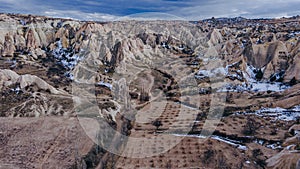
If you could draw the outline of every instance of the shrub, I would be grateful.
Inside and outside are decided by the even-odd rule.
[[[152,122],[152,126],[153,124],[156,128],[157,131],[159,127],[162,126],[162,122],[160,120],[156,120]]]
[[[266,162],[263,156],[263,154],[260,149],[254,149],[252,152],[252,156],[253,160],[257,163],[256,164],[263,168],[265,168],[266,164]]]
[[[263,77],[263,73],[261,69],[257,70],[255,77],[257,80],[261,80]]]
[[[249,117],[248,116],[247,121],[245,125],[243,130],[243,134],[247,135],[251,135],[255,134],[256,130],[259,128],[259,124],[256,122],[254,118]]]
[[[269,134],[273,135],[277,135],[277,131],[276,127],[272,127],[271,129],[271,133]]]
[[[215,151],[208,149],[210,150],[206,150],[203,154],[203,157],[202,161],[204,164],[208,164],[212,159],[213,158],[215,153],[213,152]]]
[[[300,150],[300,143],[298,143],[295,148],[296,150]]]
[[[292,86],[297,84],[297,81],[295,77],[294,77],[290,80],[289,85]]]
[[[224,155],[220,155],[222,156],[219,156],[217,161],[218,163],[217,162],[218,169],[229,169],[229,168],[226,162],[226,157],[225,159]]]

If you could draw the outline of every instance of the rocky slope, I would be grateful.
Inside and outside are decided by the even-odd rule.
[[[38,16],[0,14],[0,64],[1,120],[7,125],[1,129],[1,150],[5,155],[0,157],[0,168],[4,165],[22,168],[27,167],[54,168],[58,160],[63,168],[79,167],[92,168],[114,167],[119,168],[132,168],[142,166],[157,168],[167,168],[173,166],[184,168],[193,167],[216,168],[210,161],[215,161],[219,167],[236,168],[281,167],[287,163],[292,167],[299,164],[298,158],[289,158],[294,153],[298,155],[299,141],[287,141],[293,138],[298,138],[298,128],[291,132],[288,128],[296,126],[299,115],[300,61],[300,30],[299,17],[275,20],[221,19],[213,19],[196,22],[176,21],[121,21],[105,23],[95,22],[83,22],[71,20]],[[106,127],[105,122],[113,129],[123,134],[141,138],[155,137],[170,133],[182,139],[174,149],[155,156],[137,160],[121,157],[99,149],[91,140],[111,145],[120,145],[115,149],[140,151],[134,148],[156,149],[152,144],[135,144],[127,149],[132,143],[116,133],[104,131],[104,137],[98,138],[97,131]],[[196,144],[199,136],[205,128],[205,122],[215,105],[223,107],[224,113],[220,123],[216,125],[214,136],[200,146]],[[73,158],[77,152],[65,145],[74,137],[52,136],[56,131],[80,124],[87,134],[82,133],[82,139],[73,144],[82,145],[82,140],[90,144],[76,148],[83,153]],[[20,144],[30,147],[31,143],[30,136],[41,137],[47,130],[49,141],[41,139],[33,142],[40,145],[31,147],[40,149],[47,148],[39,156],[26,149],[13,149],[18,144],[14,140],[23,137],[29,139]],[[57,123],[58,129],[49,127],[33,134],[25,129],[32,127],[38,128],[42,126],[43,118],[45,123]],[[259,125],[250,133],[244,132],[250,122]],[[58,158],[61,149],[70,150],[64,160]],[[13,130],[14,123],[20,125],[25,130],[19,131]],[[13,151],[19,152],[15,160],[9,160]],[[21,155],[27,153],[31,154],[20,163]],[[187,153],[185,144],[195,150]],[[192,139],[182,138],[190,132]],[[68,124],[61,124],[63,118],[67,118]],[[155,128],[157,118],[162,123]],[[275,124],[268,124],[271,119]],[[245,149],[238,149],[240,144]],[[199,152],[204,155],[198,158]],[[230,150],[222,153],[225,148]],[[180,115],[182,108],[184,113]]]

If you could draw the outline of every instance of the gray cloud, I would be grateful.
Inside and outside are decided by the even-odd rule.
[[[95,13],[87,13],[79,11],[73,10],[51,10],[43,12],[43,15],[51,17],[69,18],[73,19],[91,21],[109,21],[116,20],[121,17],[120,16],[110,15],[111,14]]]
[[[103,1],[91,0],[84,1],[80,0],[55,0],[43,2],[39,0],[0,0],[1,5],[0,8],[0,12],[13,13],[27,13],[57,17],[67,17],[82,20],[114,20],[117,18],[132,14],[147,12],[155,12],[166,13],[190,20],[195,20],[214,17],[235,17],[240,16],[250,18],[268,18],[288,16],[292,16],[300,14],[300,1],[298,0],[250,0],[170,0],[141,0],[137,1],[123,0],[101,0]],[[139,18],[146,18],[150,16],[145,15]],[[156,17],[162,16],[163,18],[167,15],[156,15]],[[131,16],[126,18],[133,18]]]
[[[248,1],[242,0],[238,1],[232,0],[217,0],[206,4],[196,3],[192,6],[184,8],[179,9],[170,13],[176,13],[180,15],[189,19],[201,19],[213,17],[232,17],[241,16],[249,18],[268,18],[288,16],[292,16],[300,14],[300,10],[299,8],[300,4],[300,0],[288,0],[284,1],[280,0],[263,0],[265,1],[258,0],[254,0]]]

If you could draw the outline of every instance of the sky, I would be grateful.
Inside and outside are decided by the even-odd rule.
[[[46,1],[38,0],[0,0],[0,12],[5,13],[11,13],[32,14],[57,17],[71,18],[81,20],[87,20],[110,21],[125,18],[160,19],[173,19],[194,20],[205,19],[213,17],[237,17],[239,16],[247,18],[273,18],[286,17],[300,15],[300,0],[50,0]]]

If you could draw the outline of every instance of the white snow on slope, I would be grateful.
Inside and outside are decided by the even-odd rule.
[[[274,119],[272,120],[277,120],[290,121],[295,120],[300,117],[300,105],[298,105],[293,108],[289,109],[285,109],[277,107],[278,108],[263,108],[254,112],[239,112],[236,114],[254,114],[261,117],[270,117]]]
[[[218,92],[228,92],[226,91],[233,92],[239,92],[246,91],[261,92],[268,91],[279,92],[283,91],[291,87],[281,84],[283,83],[275,82],[270,83],[268,82],[255,82],[245,83],[245,82],[240,85],[236,85],[228,84],[219,89]]]
[[[283,84],[284,83],[278,82],[258,81],[255,78],[255,72],[254,74],[255,68],[252,66],[247,66],[246,71],[247,72],[242,72],[243,76],[243,79],[244,77],[246,81],[239,85],[227,84],[218,90],[218,92],[228,92],[226,91],[233,92],[251,91],[254,92],[263,92],[267,91],[280,92],[290,88],[291,87]],[[233,77],[234,77],[235,73],[234,75],[229,75]],[[228,69],[229,66],[232,66],[230,65],[226,67]],[[262,72],[264,69],[263,67]],[[235,76],[238,77],[238,75]]]
[[[112,90],[112,84],[101,81],[101,82],[96,83],[101,86],[105,86]]]
[[[236,141],[225,138],[218,136],[213,135],[209,137],[212,139],[217,140],[233,146],[241,150],[245,150],[246,152],[247,148],[247,147],[243,145]],[[191,135],[177,134],[173,134],[174,136],[185,137],[191,137],[203,139],[208,138],[207,136],[199,135]]]
[[[74,78],[73,74],[71,72],[75,67],[83,58],[83,57],[77,54],[76,54],[72,51],[68,51],[68,49],[63,48],[61,41],[60,40],[56,42],[57,47],[52,52],[53,55],[59,64],[60,64],[65,68],[68,70],[65,74],[69,79],[73,80]]]

